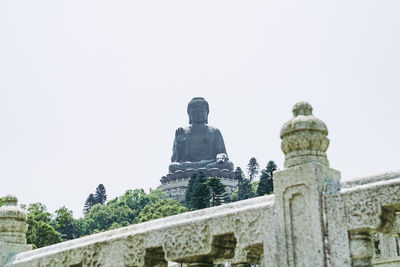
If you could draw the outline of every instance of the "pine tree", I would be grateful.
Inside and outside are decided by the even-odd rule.
[[[229,203],[233,201],[232,196],[229,191],[225,190],[225,191],[222,196],[223,202],[224,203]]]
[[[260,175],[260,180],[258,184],[257,190],[257,194],[258,196],[262,196],[270,193],[271,189],[269,184],[271,179],[269,173],[264,170],[263,169],[261,176]]]
[[[254,197],[252,191],[252,185],[249,180],[250,179],[245,178],[241,180],[238,185],[238,200],[242,200],[247,199]]]
[[[89,212],[93,205],[94,206],[96,204],[96,200],[94,195],[92,194],[90,194],[85,202],[84,206],[84,210],[82,211],[85,213]]]
[[[239,167],[237,167],[234,172],[234,176],[236,180],[240,181],[245,178],[245,176],[241,168]]]
[[[94,198],[95,196],[96,203],[103,204],[106,202],[107,197],[106,190],[103,184],[99,184],[97,188],[96,189],[95,194]]]
[[[259,165],[255,157],[252,157],[249,162],[247,166],[249,168],[247,168],[249,176],[249,179],[251,183],[253,179],[256,178],[256,177],[259,172]]]
[[[207,183],[209,187],[211,192],[210,199],[210,206],[212,207],[220,205],[224,202],[224,199],[225,187],[222,183],[220,179],[216,177],[210,177]]]
[[[270,160],[267,164],[266,170],[269,174],[272,178],[273,177],[273,173],[276,169],[277,171],[277,166],[274,161]]]
[[[268,187],[267,194],[273,193],[274,189],[273,184],[273,172],[277,170],[277,166],[274,161],[270,160],[267,164],[266,170],[265,170],[269,175],[268,183]]]
[[[196,184],[198,177],[199,176],[195,173],[193,173],[193,175],[189,178],[188,185],[187,190],[186,188],[185,199],[185,206],[189,208],[191,207],[191,201],[193,193],[194,188]]]
[[[197,178],[194,183],[193,187],[193,191],[190,202],[190,207],[193,209],[200,209],[209,207],[210,197],[210,190],[207,184],[208,179],[205,176],[203,172],[200,172],[197,176]]]
[[[252,184],[249,179],[246,178],[241,168],[237,167],[234,172],[234,176],[237,181],[238,181],[238,187],[235,193],[232,194],[232,200],[235,201],[247,199],[254,197],[255,197],[255,194],[252,189]],[[249,163],[249,165],[254,163],[255,162],[257,166],[258,164],[255,158],[252,158]]]
[[[201,209],[209,207],[210,203],[210,191],[208,186],[206,182],[200,182],[195,186],[192,197],[191,202],[191,207],[194,209]]]

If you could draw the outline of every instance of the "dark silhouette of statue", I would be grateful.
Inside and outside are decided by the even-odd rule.
[[[187,112],[189,116],[189,122],[190,126],[186,128],[178,128],[175,133],[175,137],[173,147],[173,154],[171,158],[171,163],[169,167],[170,174],[162,178],[162,182],[179,178],[184,178],[189,177],[194,172],[202,171],[207,176],[211,176],[230,177],[234,168],[233,163],[229,161],[226,151],[222,135],[218,129],[207,125],[208,123],[209,106],[206,100],[201,97],[195,97],[188,103]]]

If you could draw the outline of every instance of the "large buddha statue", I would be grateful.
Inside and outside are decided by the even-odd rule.
[[[208,126],[209,105],[205,99],[201,97],[195,97],[188,103],[187,112],[189,116],[189,122],[190,126],[186,128],[178,128],[175,133],[175,137],[173,147],[173,154],[171,158],[172,162],[169,167],[169,177],[174,178],[186,178],[181,173],[189,170],[188,174],[192,171],[200,170],[207,175],[214,176],[219,174],[218,170],[224,170],[225,176],[229,176],[232,172],[234,168],[233,163],[229,161],[222,136],[218,129]]]

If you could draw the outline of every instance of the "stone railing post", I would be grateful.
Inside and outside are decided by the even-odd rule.
[[[374,252],[373,243],[371,234],[367,231],[362,232],[350,233],[350,254],[352,261],[352,267],[373,267],[372,260]]]
[[[6,195],[3,200],[4,204],[0,209],[0,266],[4,266],[9,259],[14,255],[18,253],[32,249],[32,246],[26,244],[26,233],[28,228],[27,221],[27,216],[26,212],[17,206],[17,200],[16,196]]]
[[[293,118],[282,127],[280,135],[282,140],[281,147],[285,155],[284,170],[276,172],[274,176],[276,227],[277,254],[275,261],[277,266],[327,266],[326,252],[324,236],[324,225],[322,200],[325,184],[330,184],[329,188],[336,187],[339,191],[340,172],[330,169],[326,153],[329,143],[327,126],[322,121],[312,115],[312,106],[305,102],[298,102],[293,109]]]

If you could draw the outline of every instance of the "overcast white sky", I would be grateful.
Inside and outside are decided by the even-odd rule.
[[[342,171],[342,180],[400,169],[399,151],[400,141],[400,0],[271,1],[76,1],[26,1],[2,0],[0,6],[0,195],[15,194],[22,203],[43,202],[51,212],[64,205],[73,210],[76,217],[80,216],[85,199],[101,182],[105,185],[110,199],[123,194],[125,190],[136,188],[157,188],[160,177],[166,174],[171,155],[175,128],[188,125],[186,110],[187,102],[194,96],[206,97],[210,106],[209,124],[221,130],[230,159],[243,169],[252,155],[258,159],[263,168],[270,159],[283,168],[283,154],[280,149],[279,131],[284,122],[290,119],[292,106],[298,101],[307,100],[314,106],[314,114],[327,124],[331,143],[327,153],[332,168]]]

